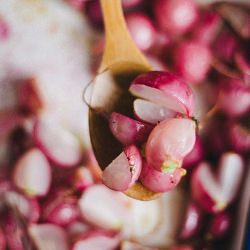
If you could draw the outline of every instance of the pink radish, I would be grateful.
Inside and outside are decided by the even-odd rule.
[[[32,224],[28,226],[28,231],[31,238],[35,244],[38,250],[58,250],[56,249],[65,250],[69,250],[68,242],[66,233],[65,232],[61,227],[51,224]]]
[[[190,116],[193,114],[194,108],[194,99],[192,91],[186,82],[172,73],[159,71],[150,71],[150,72],[142,74],[135,78],[131,85],[129,90],[133,95],[147,100],[159,105],[183,114]]]
[[[163,121],[157,125],[150,134],[146,144],[146,157],[148,164],[157,170],[166,173],[172,173],[175,168],[181,166],[183,158],[191,151],[194,145],[195,141],[195,134],[196,126],[194,121],[190,119],[178,118],[174,118],[167,120]]]
[[[190,30],[193,25],[198,17],[197,12],[197,8],[194,0],[158,0],[154,2],[154,12],[156,20],[161,30],[172,35],[172,36],[176,35],[180,35]]]
[[[16,163],[13,175],[13,179],[16,186],[22,190],[27,194],[31,196],[43,196],[47,194],[49,190],[51,182],[51,168],[49,163],[46,158],[40,150],[33,148],[24,154]]]
[[[244,169],[244,165],[241,156],[234,153],[227,153],[222,156],[219,167],[219,171],[216,178],[212,172],[211,168],[208,164],[204,162],[199,165],[195,171],[192,176],[191,182],[192,196],[206,211],[211,212],[218,212],[222,211],[233,201],[237,194],[237,192],[241,183]]]
[[[119,240],[119,235],[115,235],[111,233],[103,231],[89,231],[91,232],[87,232],[81,236],[81,238],[74,243],[72,250],[84,250],[82,249],[91,250],[115,250],[119,244],[120,238]]]
[[[109,125],[112,133],[116,139],[124,145],[137,144],[138,144],[142,143],[146,141],[148,136],[152,129],[152,126],[136,120],[130,118],[124,115],[114,112],[110,115],[109,121]]]
[[[34,126],[34,131],[33,131],[35,143],[39,147],[52,163],[58,166],[68,168],[76,166],[80,162],[82,155],[82,150],[80,142],[76,136],[65,128],[55,119],[49,115],[44,115],[39,117]]]
[[[176,116],[178,114],[172,110],[167,108],[163,106],[158,105],[154,103],[141,99],[136,99],[133,104],[134,110],[136,117],[145,122],[147,122],[151,124],[156,124],[168,118],[172,118]]]
[[[141,171],[142,165],[142,161],[139,149],[134,145],[130,145],[125,148],[123,152],[108,165],[103,172],[102,180],[105,185],[110,188],[117,191],[125,191],[135,183],[139,177]]]
[[[182,177],[182,176],[186,174],[186,170],[183,169],[179,167],[174,168],[173,170],[166,173],[163,173],[158,171],[151,167],[145,162],[144,162],[141,175],[140,180],[145,187],[146,187],[150,190],[156,192],[166,192],[170,191],[177,186],[180,181]]]
[[[81,191],[85,189],[91,185],[94,184],[94,179],[92,174],[88,167],[81,166],[80,167],[76,169],[74,174],[72,178],[72,184],[77,190]]]
[[[181,229],[180,236],[181,239],[188,239],[196,235],[199,231],[201,227],[202,219],[202,212],[200,208],[192,201],[188,204],[187,208]]]
[[[117,192],[111,190],[103,185],[93,185],[86,189],[79,200],[79,205],[81,213],[84,219],[93,225],[97,226],[104,229],[111,230],[120,230],[124,224],[128,216],[127,212],[128,212],[123,202],[123,195]]]

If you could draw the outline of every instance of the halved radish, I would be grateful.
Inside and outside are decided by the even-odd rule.
[[[123,152],[108,165],[103,172],[102,180],[105,185],[110,188],[117,191],[125,191],[135,183],[139,177],[141,171],[142,165],[142,161],[139,149],[134,145],[130,145],[125,148]]]
[[[74,244],[72,250],[84,250],[82,249],[91,250],[112,250],[116,249],[119,244],[120,239],[118,234],[116,235],[113,234],[108,232],[102,231],[96,231],[98,230],[94,231],[87,232],[81,236],[81,239],[77,240]]]
[[[234,153],[227,153],[222,156],[217,177],[215,175],[212,171],[210,166],[206,162],[201,163],[192,175],[191,184],[192,193],[193,197],[206,211],[211,212],[218,212],[222,211],[233,201],[236,196],[240,186],[242,179],[244,168],[243,162],[242,158],[238,155]]]
[[[141,99],[136,99],[133,104],[134,110],[136,117],[145,122],[151,123],[152,124],[156,124],[159,122],[163,121],[164,119],[171,118],[175,117],[178,113],[174,111],[163,106],[158,105],[149,101],[148,101]]]
[[[76,166],[80,162],[82,155],[82,150],[80,142],[76,136],[72,133],[66,129],[55,119],[49,115],[43,115],[39,117],[34,126],[34,131],[33,131],[35,143],[39,147],[52,163],[58,166],[68,168]]]
[[[68,250],[69,248],[67,240],[67,236],[65,232],[61,227],[51,224],[31,224],[28,229],[29,234],[38,249],[39,250]]]
[[[116,138],[116,139],[124,145],[137,144],[139,144],[145,142],[147,138],[153,127],[150,125],[130,118],[124,115],[114,112],[112,112],[110,117],[109,119],[109,123],[110,129],[112,133]]]
[[[150,134],[146,144],[146,159],[148,164],[154,168],[159,171],[172,173],[175,168],[181,166],[183,158],[191,151],[193,147],[195,142],[196,131],[196,126],[194,121],[190,119],[178,118],[173,118],[171,119],[167,119],[156,125]]]
[[[93,185],[86,189],[79,200],[79,204],[80,210],[84,219],[93,225],[97,226],[104,229],[113,230],[117,230],[121,229],[125,221],[127,220],[128,212],[123,202],[123,195],[117,192],[111,190],[103,185]]]
[[[159,71],[152,71],[147,73],[139,75],[132,83],[129,89],[131,93],[135,96],[145,99],[154,103],[184,114],[188,116],[192,116],[194,108],[194,99],[192,91],[186,82],[172,73]]]
[[[15,185],[22,190],[27,194],[33,196],[43,196],[47,194],[49,190],[51,182],[51,168],[49,163],[43,153],[39,149],[33,148],[24,154],[18,161],[15,166],[13,177]]]
[[[140,178],[140,180],[145,187],[154,192],[166,192],[170,191],[177,186],[180,181],[182,177],[182,176],[186,174],[186,170],[179,167],[174,168],[172,171],[166,173],[160,172],[151,167],[150,165],[145,162],[144,162]]]

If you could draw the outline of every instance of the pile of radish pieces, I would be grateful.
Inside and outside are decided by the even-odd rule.
[[[146,56],[155,70],[136,77],[130,86],[129,91],[135,98],[133,105],[135,117],[129,117],[113,111],[109,116],[109,124],[112,134],[124,147],[124,151],[101,173],[91,151],[84,149],[73,132],[65,129],[52,115],[41,115],[42,104],[37,91],[35,79],[25,79],[18,90],[19,110],[0,114],[0,138],[6,140],[6,160],[0,174],[0,249],[21,250],[35,249],[42,250],[117,250],[155,250],[160,249],[183,250],[200,250],[229,249],[230,239],[235,234],[234,225],[239,218],[235,216],[249,165],[250,147],[250,12],[248,7],[227,3],[199,6],[192,0],[122,0],[129,31],[137,46]],[[177,243],[167,248],[148,246],[130,236],[126,236],[124,229],[133,201],[116,191],[127,191],[136,181],[140,181],[147,189],[157,193],[171,192],[178,184],[188,195],[188,200],[179,232],[175,239]],[[104,43],[104,32],[99,1],[67,0],[70,5],[87,18],[97,41],[92,48],[94,66],[98,65],[96,58],[101,57]],[[6,34],[5,30],[0,30],[0,34]]]

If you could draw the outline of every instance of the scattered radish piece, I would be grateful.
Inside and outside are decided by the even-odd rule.
[[[154,103],[141,99],[136,99],[133,104],[134,110],[136,117],[145,122],[147,122],[151,124],[156,124],[168,118],[172,118],[176,116],[178,114],[177,113],[163,106],[158,105]]]
[[[124,145],[137,144],[139,144],[145,142],[148,136],[152,129],[152,126],[136,120],[130,118],[124,115],[114,112],[112,112],[109,119],[109,125],[112,133],[116,138],[116,139]]]
[[[137,180],[138,179],[141,172],[142,165],[142,161],[139,149],[134,145],[130,145],[125,148],[123,152],[108,165],[103,172],[102,180],[105,185],[110,188],[117,191],[124,191],[126,190],[134,184]]]
[[[121,194],[111,190],[103,185],[93,185],[86,189],[79,200],[79,204],[80,210],[84,219],[90,223],[101,228],[109,230],[120,230],[127,218],[127,210],[123,202],[123,197]]]
[[[192,91],[186,82],[172,73],[159,71],[150,71],[150,72],[142,74],[135,78],[131,85],[129,89],[131,93],[135,96],[145,99],[154,103],[165,107],[189,116],[193,115],[194,105],[194,99]]]
[[[172,35],[180,35],[190,30],[193,25],[198,17],[196,5],[194,1],[190,0],[157,0],[154,4],[154,12],[156,20],[160,28],[164,31]]]
[[[187,208],[181,229],[180,236],[181,239],[188,239],[192,237],[198,233],[201,227],[202,219],[202,212],[200,208],[193,202],[192,201],[188,204]]]
[[[69,248],[67,240],[67,236],[65,232],[61,227],[51,224],[30,224],[28,230],[29,234],[32,239],[39,250],[68,250]]]
[[[82,249],[91,250],[116,250],[120,240],[119,235],[114,235],[114,234],[103,231],[91,231],[82,235],[81,239],[77,240],[74,244],[72,249],[75,250],[84,250]]]
[[[17,187],[24,191],[27,195],[36,196],[43,196],[47,194],[49,190],[51,182],[51,168],[46,158],[40,150],[33,148],[24,154],[18,161],[15,166],[13,178],[15,183]]]
[[[72,133],[66,129],[57,121],[48,115],[44,115],[39,117],[35,124],[33,133],[35,142],[38,147],[39,147],[52,163],[56,165],[61,167],[68,168],[76,166],[80,161],[82,157],[82,150],[80,142],[76,136]]]
[[[174,118],[167,120],[163,121],[157,125],[155,127],[150,134],[146,146],[146,155],[147,163],[152,167],[159,171],[166,173],[172,173],[174,169],[181,166],[183,158],[191,151],[194,145],[195,141],[195,134],[196,126],[194,121],[190,119],[178,118]]]
[[[144,162],[141,175],[140,180],[145,187],[146,187],[150,190],[156,192],[166,192],[170,191],[177,186],[180,181],[182,177],[182,176],[186,174],[186,170],[183,169],[179,167],[174,168],[172,171],[166,173],[160,172],[151,167],[145,162]]]

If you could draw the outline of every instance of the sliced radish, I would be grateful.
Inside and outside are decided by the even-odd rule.
[[[154,192],[166,192],[170,191],[177,186],[180,181],[182,177],[182,176],[186,174],[186,170],[183,169],[178,167],[174,168],[171,172],[163,173],[158,171],[153,168],[148,164],[144,162],[140,178],[140,180],[145,187]]]
[[[104,231],[92,231],[85,233],[78,241],[77,240],[73,246],[72,250],[84,250],[82,249],[91,250],[112,250],[116,249],[119,244],[120,238],[119,240],[119,235],[115,235]]]
[[[181,229],[180,236],[181,239],[188,239],[192,237],[198,233],[201,227],[202,221],[202,212],[200,208],[192,201],[188,204],[185,215],[185,219],[184,217],[183,222]]]
[[[219,165],[218,180],[222,192],[225,200],[229,203],[230,203],[234,200],[237,195],[239,188],[241,184],[244,172],[244,164],[243,160],[241,156],[237,154],[232,152],[227,152],[229,153],[224,153],[221,157]]]
[[[55,119],[49,115],[44,115],[39,117],[34,127],[34,139],[36,144],[44,153],[52,163],[58,166],[68,168],[76,166],[80,162],[82,155],[82,150],[80,142],[76,136],[72,133],[66,129]]]
[[[136,99],[133,104],[134,110],[136,117],[145,122],[151,123],[152,124],[156,124],[159,122],[163,121],[164,119],[171,118],[175,117],[177,114],[176,112],[163,106],[158,105],[154,103],[141,99]]]
[[[185,82],[180,78],[173,74],[168,72],[156,71],[152,71],[147,73],[139,75],[132,83],[129,90],[133,95],[147,100],[157,104],[189,116],[193,115],[194,105],[194,99],[192,91],[186,82]]]
[[[123,202],[123,195],[111,190],[103,185],[93,185],[86,189],[82,195],[79,201],[79,205],[81,213],[85,220],[94,225],[104,229],[113,230],[117,230],[121,229],[123,225],[127,218],[127,210]]]
[[[46,158],[40,150],[33,148],[24,154],[18,161],[15,166],[14,173],[13,177],[15,185],[22,190],[27,194],[33,196],[43,196],[47,194],[49,190],[51,182],[51,168]]]
[[[103,172],[102,180],[105,185],[110,188],[117,191],[125,191],[135,183],[139,177],[141,171],[142,165],[142,161],[139,149],[134,145],[130,145],[125,148],[123,152],[108,165]]]
[[[82,166],[80,166],[75,172],[72,179],[72,184],[77,190],[81,191],[85,189],[94,183],[94,179],[92,174],[90,170],[86,167]]]
[[[32,239],[39,250],[59,250],[57,249],[63,250],[67,250],[69,249],[67,240],[67,236],[65,232],[61,227],[51,224],[31,224],[28,229],[29,234]]]
[[[178,118],[174,118],[163,121],[157,125],[155,127],[150,134],[146,144],[146,155],[147,163],[154,168],[159,171],[172,173],[175,168],[180,166],[184,157],[191,151],[194,145],[195,141],[195,134],[196,126],[194,121],[190,119]]]
[[[109,125],[112,133],[116,138],[116,139],[124,145],[135,144],[139,144],[145,142],[148,136],[152,129],[152,126],[136,120],[130,118],[124,115],[114,112],[110,115],[109,121]]]
[[[121,250],[158,250],[158,248],[154,248],[143,246],[143,245],[128,241],[123,241],[121,244]]]

